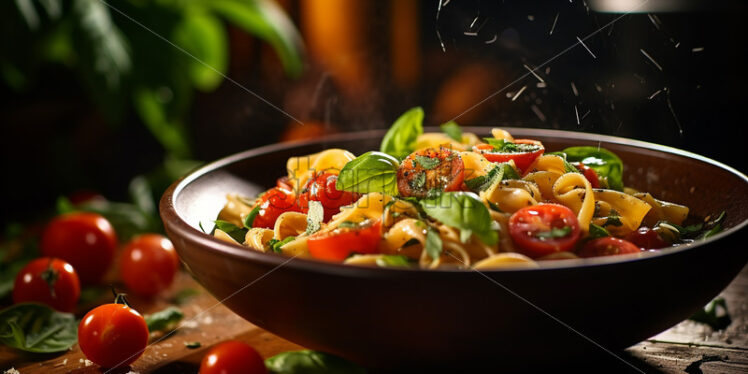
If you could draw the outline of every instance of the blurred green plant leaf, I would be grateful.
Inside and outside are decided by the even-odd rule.
[[[225,29],[219,19],[205,12],[193,10],[177,25],[174,35],[174,42],[194,57],[188,60],[188,74],[193,85],[197,88],[204,91],[213,91],[222,81],[228,65],[228,49]]]
[[[169,152],[178,157],[189,157],[190,150],[184,129],[183,124],[180,120],[168,118],[166,108],[165,101],[158,91],[148,88],[143,87],[135,91],[133,99],[136,110],[150,131],[165,148]]]
[[[213,0],[208,3],[216,12],[232,23],[253,35],[269,43],[278,55],[287,73],[295,78],[300,75],[303,67],[302,57],[303,44],[298,31],[280,6],[270,0]]]

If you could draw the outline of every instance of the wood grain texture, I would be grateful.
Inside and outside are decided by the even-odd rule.
[[[185,274],[181,274],[171,292],[151,301],[132,298],[131,303],[145,313],[156,311],[168,306],[176,291],[190,287],[200,291],[181,306],[185,318],[175,332],[167,337],[155,335],[141,358],[129,368],[109,372],[114,373],[197,373],[201,358],[211,346],[228,339],[237,339],[248,343],[257,349],[263,357],[269,357],[281,352],[303,348],[263,330],[237,316],[221,304]],[[616,354],[643,372],[680,373],[748,373],[748,280],[748,266],[739,275],[720,295],[726,302],[733,322],[723,331],[713,331],[709,326],[691,321],[685,321],[658,335]],[[76,345],[67,353],[55,355],[21,355],[5,347],[0,347],[0,370],[6,370],[13,366],[23,374],[48,373],[103,373],[108,372],[87,361]],[[573,367],[557,368],[561,370],[615,372],[636,372],[634,368],[608,358],[600,363],[581,363]],[[202,345],[196,349],[188,349],[184,343],[197,341]]]

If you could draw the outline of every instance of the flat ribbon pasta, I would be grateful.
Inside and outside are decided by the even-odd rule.
[[[547,171],[559,175],[566,173],[566,169],[564,161],[562,157],[555,155],[541,155],[534,160],[527,168],[527,171],[531,173],[538,171]]]
[[[286,165],[289,181],[296,192],[310,179],[315,172],[322,172],[324,171],[336,174],[343,168],[346,163],[354,159],[355,155],[346,150],[340,149],[330,149],[317,153],[299,157],[293,157],[289,158]]]
[[[482,155],[475,152],[466,151],[459,153],[464,165],[464,170],[465,180],[467,180],[488,174],[489,171],[495,167],[495,164],[489,161]]]
[[[423,223],[411,218],[407,218],[401,220],[396,223],[383,235],[383,239],[380,243],[379,248],[382,253],[389,254],[399,254],[410,258],[417,259],[420,257],[426,237],[426,227]],[[407,246],[404,245],[407,243],[412,243]]]
[[[589,231],[589,225],[594,213],[595,207],[595,197],[591,185],[583,175],[578,173],[566,173],[557,179],[553,187],[553,193],[555,200],[568,207],[576,214],[581,229],[584,233]]]
[[[689,208],[685,206],[656,199],[649,193],[635,193],[634,196],[650,205],[653,208],[648,212],[644,218],[644,224],[652,228],[658,222],[664,220],[674,224],[681,225],[687,217],[689,213]]]
[[[636,230],[640,225],[644,217],[651,208],[651,206],[642,200],[622,192],[606,189],[595,189],[594,192],[595,199],[599,206],[599,217],[595,219],[594,223],[601,226],[605,224],[611,214],[612,210],[616,211],[622,224],[619,226],[613,226],[609,225],[604,227],[610,232],[616,235],[624,235]]]
[[[248,200],[236,194],[227,194],[226,198],[227,202],[219,213],[217,218],[231,223],[239,227],[243,227],[243,219],[251,212],[252,208]]]
[[[477,270],[503,269],[512,268],[538,268],[539,266],[537,262],[524,255],[517,253],[501,253],[486,258],[476,263],[473,268]]]
[[[456,141],[445,134],[441,133],[425,133],[418,136],[416,141],[415,148],[417,150],[429,148],[439,149],[440,147],[444,147],[456,151],[462,151],[466,149],[465,145],[461,143]]]
[[[541,198],[541,193],[534,183],[522,180],[503,180],[492,185],[485,191],[480,192],[480,196],[482,200],[496,204],[501,211],[513,213],[524,207],[538,204],[537,198]]]
[[[551,202],[554,201],[553,187],[557,180],[562,175],[554,172],[548,171],[537,171],[527,174],[523,179],[523,180],[534,183],[537,187],[542,197],[542,200]]]

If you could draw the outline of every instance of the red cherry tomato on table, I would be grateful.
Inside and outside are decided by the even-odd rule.
[[[625,239],[630,242],[641,248],[648,249],[657,249],[667,247],[672,244],[666,241],[654,230],[650,228],[642,226],[637,230],[627,235],[626,235]]]
[[[320,173],[310,180],[305,187],[304,192],[299,200],[299,204],[302,212],[306,213],[308,210],[308,201],[319,201],[322,205],[324,209],[324,221],[326,222],[330,220],[332,216],[340,212],[340,207],[352,204],[361,196],[359,194],[346,191],[340,191],[336,189],[337,175],[330,173]]]
[[[255,227],[272,229],[278,216],[287,211],[300,211],[294,193],[290,190],[278,187],[275,187],[265,192],[258,200],[255,206],[259,206],[259,212],[255,217],[252,226]]]
[[[440,147],[439,150],[431,148],[416,151],[403,160],[398,169],[397,176],[398,192],[402,196],[426,197],[431,189],[442,191],[457,191],[461,190],[464,178],[464,164],[459,154],[445,147]]]
[[[579,162],[573,164],[585,177],[589,181],[592,188],[600,188],[600,183],[599,178],[595,170]]]
[[[44,230],[41,240],[41,251],[44,256],[60,258],[71,264],[78,274],[83,284],[93,284],[99,282],[108,270],[114,258],[117,242],[117,238],[114,229],[107,219],[96,213],[77,212],[58,216],[52,220]]]
[[[638,253],[642,252],[642,250],[634,244],[625,240],[613,237],[604,237],[602,238],[594,239],[587,242],[582,247],[577,253],[582,258],[629,254]]]
[[[162,291],[170,286],[179,267],[179,259],[170,240],[159,234],[145,234],[134,238],[125,245],[120,261],[120,277],[128,289],[141,296],[152,296]]]
[[[149,333],[145,320],[137,311],[124,304],[104,304],[92,310],[84,316],[79,325],[78,334],[78,342],[82,351],[89,360],[105,368],[125,367],[139,358],[144,351],[148,343]]]
[[[346,228],[339,228],[332,231],[310,236],[307,240],[307,245],[311,256],[319,259],[339,262],[344,260],[351,255],[355,253],[362,254],[368,254],[377,253],[377,248],[382,236],[381,229],[381,221],[377,220],[376,222],[361,223],[358,227]]]
[[[506,141],[504,147],[498,149],[489,144],[478,144],[473,147],[473,151],[482,155],[489,161],[499,163],[513,160],[517,168],[524,173],[528,166],[537,158],[544,153],[544,147],[541,142],[529,139],[516,139],[512,142]]]
[[[18,273],[15,279],[13,291],[13,303],[34,302],[45,304],[57,310],[64,312],[73,312],[80,295],[80,284],[78,276],[74,269],[69,263],[55,258],[44,257],[33,260]]]
[[[203,358],[200,367],[199,374],[262,374],[267,373],[267,369],[262,358],[256,350],[247,344],[237,341],[226,341],[212,348]]]
[[[509,232],[514,242],[522,253],[530,257],[535,258],[558,252],[567,251],[573,249],[580,237],[580,227],[577,219],[573,212],[565,206],[554,204],[542,204],[523,208],[514,213],[509,220]]]

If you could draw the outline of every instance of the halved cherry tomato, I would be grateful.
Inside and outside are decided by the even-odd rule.
[[[210,350],[203,358],[200,367],[199,374],[263,374],[267,373],[267,369],[261,356],[254,348],[242,342],[233,340],[221,343]]]
[[[139,295],[149,297],[155,295],[170,286],[179,267],[179,260],[173,245],[169,239],[161,235],[155,234],[145,234],[134,238],[126,244],[120,259],[120,276],[129,290]]]
[[[574,166],[581,172],[590,183],[592,188],[600,188],[600,183],[599,178],[595,170],[587,166],[580,162],[571,164]]]
[[[117,239],[114,229],[108,220],[99,214],[82,212],[59,215],[50,222],[43,233],[41,240],[41,252],[44,256],[59,258],[64,260],[71,264],[78,274],[83,284],[93,284],[99,282],[111,265],[115,255]]]
[[[459,154],[445,147],[438,149],[429,148],[417,151],[409,155],[399,166],[397,175],[398,191],[401,196],[426,197],[431,189],[443,191],[456,191],[461,190],[464,178],[464,164]]]
[[[13,288],[13,303],[30,302],[36,302],[44,304],[63,312],[73,312],[80,295],[80,284],[78,276],[73,267],[68,263],[58,259],[47,257],[42,257],[32,261],[23,268],[16,276]]]
[[[319,173],[307,183],[299,200],[299,204],[302,212],[305,213],[308,211],[308,201],[319,201],[322,205],[324,209],[324,221],[326,222],[330,220],[332,216],[340,212],[340,207],[352,204],[361,196],[359,194],[346,191],[340,191],[336,189],[337,175],[330,173]]]
[[[506,146],[501,149],[497,149],[493,146],[489,144],[478,144],[473,147],[473,151],[482,154],[488,161],[495,162],[506,162],[513,160],[517,168],[522,172],[538,157],[543,154],[545,149],[541,142],[529,139],[516,139],[512,142],[505,142]]]
[[[582,247],[577,253],[579,256],[584,258],[617,255],[639,253],[643,251],[634,244],[626,240],[613,237],[604,237],[602,238],[594,239],[587,242]]]
[[[542,204],[522,208],[515,212],[509,219],[509,229],[510,235],[520,251],[530,257],[535,258],[558,252],[572,250],[580,236],[580,227],[577,219],[573,212],[565,206],[554,204]]]
[[[278,187],[275,187],[265,192],[257,201],[256,206],[259,205],[259,211],[254,220],[252,226],[255,227],[272,229],[278,216],[287,211],[300,211],[294,193],[290,190]]]
[[[645,226],[642,226],[637,230],[626,235],[625,239],[643,249],[657,249],[667,247],[672,244],[666,241],[654,230]]]
[[[138,312],[126,305],[113,303],[101,305],[87,313],[80,322],[78,330],[78,342],[82,351],[89,360],[105,368],[118,368],[127,366],[139,358],[144,351],[148,343],[149,333],[145,320]]]
[[[378,221],[360,224],[359,227],[347,228],[339,228],[329,232],[313,235],[307,239],[307,245],[311,256],[320,259],[332,261],[342,261],[354,253],[363,254],[368,254],[377,253],[377,248],[382,236],[381,229],[381,221],[377,220]]]

